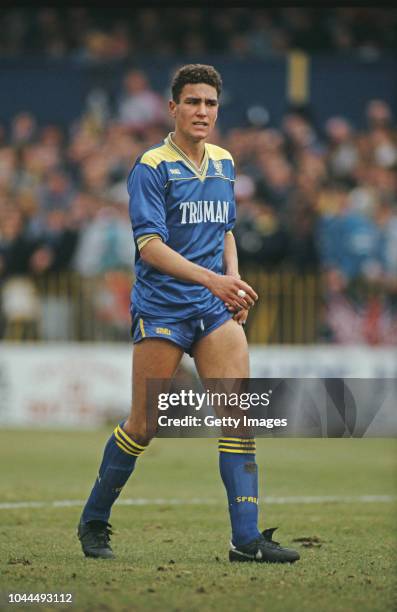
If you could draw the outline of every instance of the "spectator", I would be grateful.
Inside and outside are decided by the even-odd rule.
[[[31,257],[33,253],[35,244],[28,238],[25,229],[25,223],[21,211],[6,205],[3,209],[0,220],[0,277],[5,278],[19,275],[23,276],[29,274]]]
[[[336,269],[347,282],[360,276],[365,276],[369,278],[378,277],[380,273],[379,254],[379,229],[369,217],[348,209],[348,190],[342,185],[332,184],[328,190],[329,204],[332,209],[319,218],[317,232],[321,262],[325,269]]]
[[[17,145],[21,145],[26,144],[32,142],[36,135],[37,126],[36,121],[32,114],[28,112],[24,112],[15,116],[12,122],[11,127],[11,140],[12,144]]]
[[[392,114],[389,105],[380,99],[376,99],[369,102],[366,108],[366,116],[368,127],[371,130],[375,128],[390,128],[392,121]]]
[[[75,269],[84,276],[94,276],[113,269],[130,269],[134,253],[128,214],[128,210],[125,205],[111,205],[107,202],[103,202],[92,221],[83,231],[80,237],[74,262]]]
[[[318,147],[317,136],[313,128],[302,112],[292,109],[285,114],[282,121],[282,128],[285,141],[285,152],[287,157],[291,163],[295,164],[299,154],[304,150],[310,148],[314,150]]]
[[[71,261],[75,251],[78,237],[78,233],[69,223],[69,214],[62,208],[52,208],[47,213],[45,217],[45,226],[30,260],[30,266],[33,273],[38,274],[58,273],[66,270],[70,268]]]
[[[239,254],[239,258],[242,265],[247,264],[251,264],[260,265],[262,269],[273,269],[287,258],[289,251],[289,246],[288,235],[273,207],[255,200],[248,203],[240,214],[233,233],[234,233]]]
[[[69,209],[70,203],[74,196],[74,189],[70,179],[62,170],[55,170],[48,175],[42,187],[39,187],[38,191],[41,211],[46,212],[61,209],[65,211]]]
[[[355,169],[358,162],[358,152],[354,140],[353,131],[349,122],[342,117],[332,117],[326,122],[325,129],[329,144],[327,159],[330,175],[336,179],[344,179],[348,181],[352,178]]]
[[[141,70],[131,70],[126,75],[124,81],[124,90],[118,105],[118,116],[121,123],[137,133],[141,133],[148,127],[154,124],[162,124],[166,119],[165,107],[164,101],[161,97],[151,89],[146,75]]]

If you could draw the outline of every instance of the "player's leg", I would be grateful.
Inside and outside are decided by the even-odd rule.
[[[240,428],[233,434],[228,430],[219,441],[219,466],[222,479],[227,493],[232,531],[232,549],[229,554],[230,561],[247,561],[292,562],[300,558],[295,551],[283,548],[271,540],[272,530],[265,530],[262,535],[258,528],[258,469],[255,459],[255,440],[245,428]],[[249,378],[249,357],[247,341],[242,327],[233,320],[229,320],[202,338],[194,345],[192,353],[201,379],[216,378]]]
[[[146,448],[155,433],[155,426],[152,421],[155,414],[154,409],[147,410],[146,384],[148,379],[154,378],[172,379],[183,354],[183,349],[168,341],[147,338],[134,346],[132,375],[133,389],[133,399],[131,413],[127,420],[117,426],[107,442],[96,481],[83,511],[79,527],[79,534],[85,554],[94,553],[90,556],[100,556],[109,557],[113,556],[105,533],[112,506],[135,467],[136,460]],[[95,543],[96,538],[89,532],[89,546],[84,546],[84,535],[93,528],[100,531],[103,535],[105,545],[98,547]],[[148,414],[151,418],[151,424],[148,424]],[[90,545],[91,540],[94,540],[94,546]]]
[[[184,353],[183,349],[170,341],[152,338],[148,338],[135,345],[134,349],[133,372],[133,396],[131,413],[123,425],[123,430],[140,445],[146,446],[155,435],[157,423],[157,411],[152,406],[148,406],[147,389],[147,381],[151,379],[167,379],[171,382]]]
[[[260,536],[257,525],[258,515],[258,489],[257,466],[255,462],[255,441],[252,437],[246,439],[244,429],[234,432],[230,431],[219,440],[219,464],[221,476],[227,492],[232,530],[233,544],[238,545],[247,543]],[[229,320],[196,343],[192,351],[200,378],[203,380],[207,378],[249,378],[249,360],[247,340],[243,328],[233,320]]]
[[[249,375],[249,356],[247,340],[243,328],[232,319],[228,319],[227,321],[203,337],[194,344],[192,352],[198,372],[201,378],[247,378]]]

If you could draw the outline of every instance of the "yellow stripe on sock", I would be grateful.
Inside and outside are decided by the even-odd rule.
[[[126,443],[134,447],[138,450],[143,451],[148,447],[139,444],[132,439],[121,427],[119,424],[116,429],[118,430],[118,432],[123,438]]]
[[[256,446],[255,442],[248,443],[244,444],[238,443],[233,443],[221,442],[221,441],[217,444],[231,449],[235,449],[254,448],[254,450]]]
[[[223,452],[239,454],[255,454],[255,449],[247,449],[241,450],[235,449],[219,448],[219,452]]]
[[[119,446],[122,445],[123,449],[125,449],[131,454],[135,454],[133,455],[138,456],[140,455],[142,451],[140,451],[129,445],[124,441],[118,433],[119,432],[115,431],[116,442]]]
[[[223,440],[219,440],[218,444],[225,444],[228,446],[255,446],[255,440],[251,440],[251,442],[223,442]]]
[[[227,437],[225,438],[221,438],[220,437],[219,442],[239,442],[244,443],[255,442],[255,438],[241,438]]]
[[[220,444],[226,445],[232,448],[235,447],[244,447],[255,446],[255,442],[245,443],[241,443],[233,442],[231,443],[227,442],[223,442],[219,441],[219,445]]]
[[[137,457],[139,456],[139,453],[133,452],[128,449],[124,444],[117,439],[116,438],[116,443],[118,447],[126,453]]]
[[[256,453],[256,445],[255,438],[220,438],[218,442],[218,447],[219,451],[226,452],[231,452],[242,453],[246,452],[252,454]]]

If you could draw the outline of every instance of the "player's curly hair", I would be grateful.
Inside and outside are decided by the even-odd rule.
[[[172,96],[174,102],[179,103],[180,97],[183,87],[187,84],[205,83],[215,88],[219,97],[222,90],[222,80],[220,75],[216,69],[211,65],[195,64],[187,64],[178,69],[173,78],[171,86]]]

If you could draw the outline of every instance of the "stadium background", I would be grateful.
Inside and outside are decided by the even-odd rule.
[[[115,9],[72,7],[67,9],[18,7],[1,11],[0,20],[0,429],[5,504],[83,499],[92,479],[106,432],[116,419],[128,411],[130,392],[129,292],[132,280],[133,247],[129,222],[126,177],[138,154],[164,137],[172,127],[165,111],[170,77],[176,68],[187,62],[213,63],[222,73],[224,87],[219,122],[211,141],[230,150],[236,162],[236,195],[238,218],[235,232],[243,276],[261,295],[247,326],[253,376],[395,379],[397,332],[397,76],[397,11],[366,7],[245,9],[175,8]],[[380,536],[379,520],[388,523],[394,489],[395,443],[385,439],[375,447],[362,439],[361,451],[329,444],[319,460],[319,448],[299,439],[282,446],[285,460],[277,463],[278,443],[259,451],[282,481],[272,481],[272,495],[380,494],[391,499],[385,504],[375,500],[366,515],[353,499],[343,518],[354,516]],[[13,508],[9,525],[7,573],[23,564],[22,537],[15,539],[15,525],[29,523],[35,510]],[[160,454],[165,484],[177,470],[177,455],[160,439],[152,459]],[[288,483],[289,460],[308,471],[302,490]],[[391,545],[385,530],[380,571],[391,579]],[[153,498],[149,483],[139,479],[123,496]],[[197,487],[189,481],[197,466],[190,464],[180,476],[188,495],[195,497]],[[35,547],[43,526],[38,519],[30,545],[37,560],[48,553]],[[36,467],[29,470],[10,440],[16,434],[24,441],[26,461]],[[59,533],[68,533],[77,513],[65,508]],[[5,579],[2,588],[27,581],[27,569]],[[377,430],[382,436],[396,434],[395,410],[384,427]],[[391,582],[376,587],[386,610]],[[27,583],[33,586],[59,584],[59,575],[42,584],[39,573]],[[193,375],[188,357],[178,375],[185,382]],[[274,609],[294,607],[285,596],[272,600]],[[156,487],[165,500],[179,495],[165,485]],[[354,609],[358,596],[353,587],[344,591],[353,598],[342,609]],[[309,585],[301,575],[306,610],[310,609]],[[361,609],[378,609],[369,595],[361,600]],[[51,526],[59,519],[49,507],[42,511]],[[148,453],[147,477],[157,478]],[[322,474],[334,463],[326,488]],[[71,541],[66,547],[76,558],[78,553]],[[50,458],[59,451],[58,458],[51,471]],[[180,440],[183,453],[194,448]],[[119,609],[122,603],[108,602],[109,609]],[[75,465],[68,454],[75,443]],[[352,467],[345,474],[341,457]],[[226,594],[216,605],[226,606]],[[65,465],[76,471],[72,479]],[[203,513],[196,518],[205,526]]]

